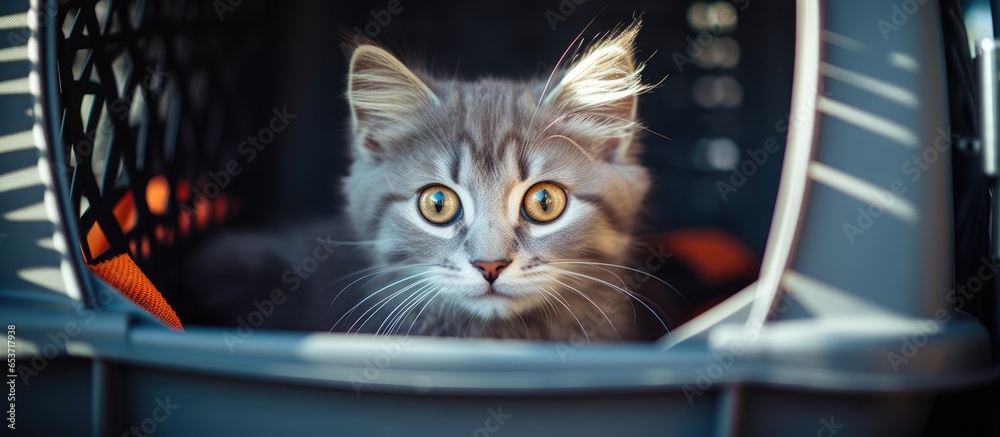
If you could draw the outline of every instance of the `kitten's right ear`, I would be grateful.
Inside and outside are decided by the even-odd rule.
[[[356,135],[362,135],[364,139],[358,138],[369,150],[378,148],[378,135],[387,129],[412,122],[414,113],[424,107],[438,104],[439,100],[432,90],[399,60],[384,49],[373,45],[366,44],[356,47],[350,60],[350,65],[347,95],[351,110],[352,128]]]
[[[544,103],[557,107],[561,113],[584,120],[590,120],[595,127],[593,131],[607,137],[607,141],[595,146],[594,155],[614,160],[620,160],[627,157],[634,133],[640,126],[636,118],[638,96],[648,91],[654,87],[642,83],[641,74],[645,65],[635,61],[635,43],[642,21],[637,18],[632,24],[614,31],[592,44],[570,67],[550,93],[544,96]]]

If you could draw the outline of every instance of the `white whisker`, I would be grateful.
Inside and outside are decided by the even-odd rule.
[[[619,280],[622,285],[621,287],[624,291],[632,293],[628,289],[627,285],[624,280],[624,279],[615,273],[605,268],[597,266],[593,266],[593,267],[601,270],[613,276]],[[633,322],[637,321],[637,315],[635,307],[633,303],[629,299],[629,303],[632,309],[633,315]]]
[[[560,299],[557,293],[554,289],[550,288],[551,292],[543,289],[542,291],[553,298],[557,303],[561,304],[574,319],[577,323],[579,327],[581,332],[584,336],[587,341],[588,345],[592,345],[588,334],[582,323],[569,306],[565,299]]]
[[[553,268],[559,271],[573,276],[588,279],[610,287],[626,296],[631,298],[643,305],[661,324],[669,336],[670,334],[670,330],[667,325],[652,308],[639,298],[642,295],[638,295],[624,288],[619,287],[606,281],[584,274],[567,270]],[[633,312],[634,317],[636,316],[634,310]],[[669,316],[666,317],[669,321]]]
[[[569,142],[573,145],[592,163],[596,163],[595,158],[588,152],[578,143],[570,138],[563,135],[552,135],[545,139],[551,139],[556,138],[565,140]]]
[[[342,320],[353,312],[357,308],[369,299],[370,299],[379,293],[385,290],[402,282],[430,273],[429,271],[425,271],[407,277],[394,282],[381,288],[378,290],[370,294],[359,302],[357,303],[342,316],[337,321],[333,326],[336,327]]]
[[[433,278],[425,278],[416,281],[380,300],[370,308],[365,311],[361,315],[348,330],[349,333],[359,321],[360,323],[367,313],[372,312],[358,327],[358,331],[355,331],[355,335],[383,308],[394,298],[408,291],[414,287],[419,285],[432,279]]]
[[[613,322],[608,315],[604,312],[602,308],[594,302],[591,298],[581,291],[555,278],[550,276],[546,276],[547,278],[560,284],[581,296],[593,305],[605,318],[609,323],[613,331],[621,342],[621,337],[615,327]]]
[[[441,293],[441,289],[439,287],[434,294],[425,302],[423,306],[418,312],[411,323],[406,335],[409,336],[415,324],[419,319],[423,312],[424,312],[434,299],[438,297]]]
[[[387,334],[393,331],[393,327],[404,317],[409,313],[409,309],[414,305],[418,304],[426,294],[431,292],[436,285],[432,283],[426,283],[412,292],[396,305],[396,306],[386,317],[376,332],[381,332],[384,326]]]
[[[427,284],[414,293],[415,298],[410,301],[396,316],[386,329],[386,333],[394,335],[396,334],[407,316],[428,296],[436,290],[437,286],[436,284]],[[391,312],[387,319],[391,317]],[[400,305],[404,305],[402,302]]]
[[[650,273],[629,267],[615,264],[596,262],[565,261],[555,261],[546,263],[550,265],[557,264],[571,264],[595,266],[599,265],[602,266],[620,268],[648,276],[667,286],[671,289],[688,304],[689,308],[693,309],[693,307],[687,299],[674,287],[670,284]]]
[[[358,282],[367,278],[379,275],[393,271],[411,268],[424,267],[431,266],[431,264],[412,264],[414,265],[392,266],[393,267],[371,268],[365,269],[345,276],[331,283],[327,287],[346,278],[365,271],[376,270],[376,271],[365,275],[353,281],[346,286],[339,292],[337,294],[328,306],[328,310],[340,295],[349,288]]]

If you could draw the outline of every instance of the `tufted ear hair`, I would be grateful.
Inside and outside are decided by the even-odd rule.
[[[422,108],[439,104],[439,99],[430,88],[397,58],[382,48],[369,44],[363,44],[354,49],[350,62],[347,96],[350,105],[352,129],[355,136],[356,144],[370,152],[379,152],[379,136],[394,126],[411,123],[416,112]]]
[[[653,86],[642,84],[641,75],[644,65],[635,62],[635,40],[642,23],[638,19],[630,25],[615,31],[593,43],[569,68],[560,81],[544,99],[544,103],[555,106],[561,113],[570,114],[566,119],[582,118],[600,126],[603,132],[608,133],[608,141],[598,153],[611,160],[624,157],[638,124],[636,117],[638,95],[650,90]]]

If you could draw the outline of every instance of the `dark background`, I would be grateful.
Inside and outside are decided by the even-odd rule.
[[[794,3],[788,0],[723,2],[602,1],[587,0],[578,5],[569,0],[480,2],[458,1],[434,2],[400,0],[401,9],[375,38],[403,58],[420,60],[427,68],[471,80],[486,75],[512,77],[546,76],[575,37],[593,20],[583,37],[588,40],[642,13],[644,25],[638,39],[639,59],[649,59],[644,75],[646,82],[662,82],[662,86],[641,98],[639,114],[650,129],[670,139],[647,134],[645,162],[655,178],[650,200],[650,226],[659,231],[705,226],[721,229],[745,241],[758,257],[763,253],[775,201],[786,132],[775,126],[786,117],[790,103],[794,42]],[[259,224],[335,213],[341,202],[336,184],[346,171],[347,104],[343,96],[348,61],[341,50],[341,29],[363,28],[373,20],[371,12],[386,9],[388,0],[336,3],[301,1],[243,3],[223,13],[222,25],[249,25],[253,58],[244,74],[253,74],[246,92],[264,93],[254,113],[262,117],[261,128],[270,117],[270,108],[285,106],[298,117],[247,169],[247,176],[236,177],[233,184],[253,192],[253,200],[241,206],[243,224]],[[740,45],[740,62],[731,68],[703,67],[688,63],[679,68],[674,53],[687,56],[688,38],[695,41],[699,32],[688,23],[689,6],[696,4],[728,3],[736,8],[738,20],[735,29],[725,33]],[[729,160],[738,164],[749,158],[745,150],[761,148],[772,137],[781,147],[724,201],[716,185],[720,181],[729,183],[733,170],[707,167],[704,139],[729,138],[740,153]],[[742,102],[733,108],[705,108],[692,97],[699,79],[706,76],[731,76],[742,89]],[[547,10],[564,17],[553,30]],[[231,138],[233,151],[242,138]]]

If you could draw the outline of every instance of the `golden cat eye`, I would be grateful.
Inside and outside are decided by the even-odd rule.
[[[522,203],[522,210],[524,215],[531,220],[542,223],[553,221],[561,215],[565,208],[567,201],[567,197],[565,191],[559,186],[550,182],[541,182],[532,186],[526,193]]]
[[[419,197],[418,204],[418,208],[425,219],[434,224],[443,225],[449,224],[455,221],[459,216],[461,212],[461,203],[457,194],[452,190],[442,185],[432,185],[422,190]]]

